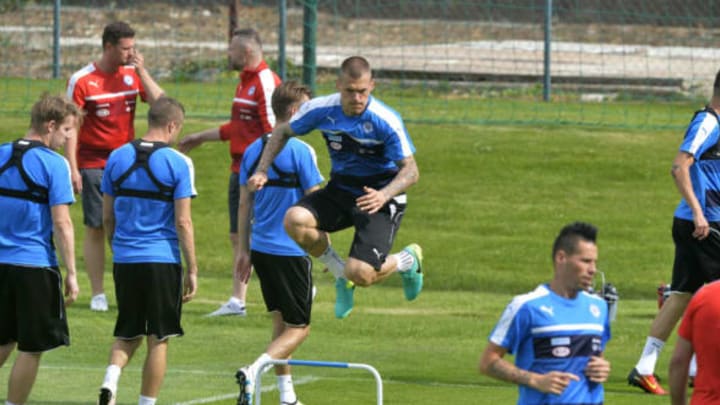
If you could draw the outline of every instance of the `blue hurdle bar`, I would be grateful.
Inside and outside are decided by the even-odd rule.
[[[383,388],[381,376],[375,368],[367,364],[355,363],[350,363],[323,361],[297,360],[292,359],[286,360],[271,360],[261,363],[255,376],[255,392],[254,396],[256,405],[261,405],[261,377],[268,367],[276,365],[304,366],[317,367],[342,368],[349,368],[362,369],[366,370],[372,374],[376,381],[377,405],[383,405]]]

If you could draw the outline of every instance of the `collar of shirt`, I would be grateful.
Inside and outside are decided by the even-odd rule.
[[[249,77],[255,76],[256,75],[261,71],[268,68],[267,64],[263,59],[258,65],[256,68],[252,69],[247,68],[243,69],[240,73],[240,78],[243,79]]]

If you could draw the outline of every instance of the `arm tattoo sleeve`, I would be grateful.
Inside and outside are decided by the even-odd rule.
[[[489,370],[490,374],[494,377],[502,380],[528,386],[530,382],[531,374],[527,371],[519,368],[504,359],[498,359],[490,365]]]

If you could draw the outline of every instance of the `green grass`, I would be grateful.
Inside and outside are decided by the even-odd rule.
[[[644,395],[626,385],[625,376],[638,357],[655,310],[655,286],[669,278],[672,260],[671,217],[679,197],[668,172],[683,130],[629,130],[568,126],[500,126],[432,125],[418,121],[407,125],[416,145],[421,180],[410,192],[409,208],[395,244],[396,248],[418,241],[425,250],[426,289],[415,303],[404,302],[398,278],[390,278],[382,285],[357,291],[357,307],[348,320],[336,321],[332,315],[333,287],[329,275],[316,271],[315,276],[320,289],[313,313],[312,333],[295,358],[368,363],[378,368],[385,381],[385,404],[514,404],[517,387],[478,375],[475,366],[491,329],[512,296],[529,290],[551,277],[550,243],[562,225],[573,220],[587,220],[599,225],[600,267],[620,291],[619,315],[607,353],[614,369],[607,385],[607,404],[667,404],[667,399]],[[232,404],[236,388],[232,377],[235,369],[255,359],[263,351],[270,334],[270,319],[265,315],[256,280],[251,283],[249,313],[246,319],[212,319],[201,317],[226,299],[230,291],[230,246],[227,236],[226,190],[229,162],[227,145],[213,142],[193,151],[199,196],[193,203],[201,286],[197,298],[185,307],[183,323],[187,336],[171,340],[169,368],[160,398],[161,403],[199,403]],[[72,345],[46,354],[30,404],[92,404],[106,367],[115,313],[99,314],[89,312],[88,285],[78,242],[81,294],[79,302],[69,309]],[[373,404],[374,390],[372,377],[362,371],[296,367],[297,392],[306,404]],[[120,404],[136,403],[143,355],[140,350],[121,378]],[[27,113],[3,116],[2,142],[25,133]],[[202,115],[222,115],[228,105],[215,110],[209,107],[186,122],[185,134],[220,124],[220,119],[205,119]],[[304,137],[317,148],[322,173],[328,173],[327,153],[318,134]],[[345,231],[333,236],[339,252],[346,252],[351,235]],[[81,206],[72,207],[78,240],[82,237]],[[671,341],[656,370],[665,378]],[[608,116],[623,114],[625,104],[603,106]],[[686,106],[672,113],[686,121],[693,109]],[[278,403],[275,390],[264,395],[262,403]],[[0,388],[9,374],[9,364],[0,369]],[[268,376],[263,386],[272,387],[275,379]],[[660,115],[665,106],[647,107]],[[138,134],[142,134],[144,119],[138,119]],[[107,286],[113,285],[106,271]]]
[[[590,103],[580,102],[580,92],[555,92],[551,103],[542,102],[542,93],[539,88],[498,90],[458,86],[448,83],[446,87],[430,87],[426,85],[402,85],[394,82],[379,81],[375,94],[402,113],[407,122],[436,124],[553,125],[576,124],[586,126],[625,128],[681,129],[689,121],[688,111],[701,107],[703,102],[680,97],[668,100],[630,97],[614,102]],[[181,81],[161,82],[162,87],[171,95],[184,103],[190,116],[194,118],[223,119],[229,116],[231,98],[238,79],[230,72],[220,75],[216,81],[202,83]],[[66,80],[38,80],[0,77],[0,92],[4,95],[0,102],[0,113],[18,114],[28,110],[41,92],[61,93],[65,91]],[[317,94],[325,94],[334,91],[334,77],[325,75],[318,78]]]

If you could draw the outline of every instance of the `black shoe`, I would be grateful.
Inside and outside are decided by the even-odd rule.
[[[100,391],[97,404],[100,405],[114,405],[115,403],[115,399],[111,390],[107,388],[101,388]]]
[[[654,374],[648,375],[640,375],[636,368],[633,368],[627,378],[628,384],[639,388],[648,393],[656,395],[667,395],[667,392],[661,387]]]

